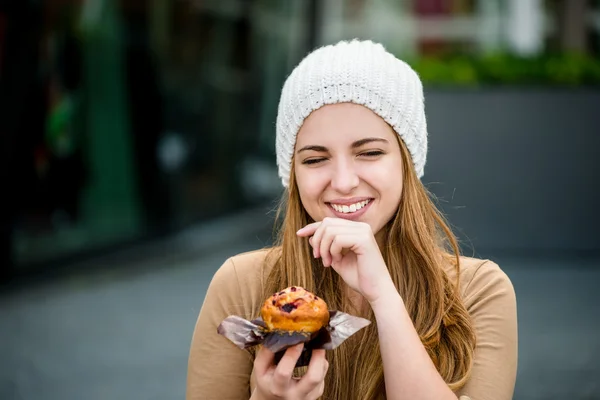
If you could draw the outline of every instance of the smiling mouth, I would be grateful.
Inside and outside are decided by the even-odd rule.
[[[367,206],[372,200],[373,199],[369,199],[367,200],[361,201],[353,204],[345,205],[336,204],[332,203],[328,203],[335,211],[341,213],[346,214],[350,214],[354,213]]]

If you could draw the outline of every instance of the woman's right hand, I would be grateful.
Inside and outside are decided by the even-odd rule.
[[[257,382],[257,387],[251,398],[253,400],[317,400],[324,392],[324,381],[329,365],[325,357],[325,350],[312,350],[311,359],[306,374],[300,379],[292,377],[294,367],[302,352],[303,344],[301,344],[288,348],[277,365],[274,364],[274,353],[262,346],[256,355],[254,366]]]

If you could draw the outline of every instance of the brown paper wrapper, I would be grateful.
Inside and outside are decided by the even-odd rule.
[[[249,321],[237,316],[229,316],[219,325],[217,332],[228,339],[241,349],[246,349],[261,344],[275,353],[275,363],[279,362],[286,349],[300,343],[305,343],[303,352],[295,367],[307,366],[313,349],[333,350],[354,334],[371,323],[369,320],[333,310],[330,314],[329,324],[313,335],[302,332],[269,331],[261,318]]]

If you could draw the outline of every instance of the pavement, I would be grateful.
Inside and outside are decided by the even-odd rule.
[[[264,209],[257,209],[192,228],[162,242],[149,244],[74,265],[70,273],[49,279],[15,285],[0,292],[0,400],[80,400],[133,399],[148,400],[184,399],[188,352],[192,331],[209,282],[216,269],[231,255],[268,245],[270,234],[264,219]],[[600,399],[600,313],[596,307],[600,302],[600,257],[525,256],[498,256],[494,258],[510,277],[517,293],[519,320],[519,370],[514,398],[519,400],[548,399]]]

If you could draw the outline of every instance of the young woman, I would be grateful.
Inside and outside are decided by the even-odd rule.
[[[277,164],[285,191],[279,240],[274,247],[231,257],[216,273],[208,289],[193,336],[189,361],[187,399],[326,399],[330,400],[369,399],[434,399],[511,400],[517,369],[517,326],[515,293],[509,279],[494,262],[460,256],[455,238],[420,181],[426,160],[427,134],[421,81],[410,67],[373,42],[355,40],[321,48],[308,55],[293,71],[284,85],[278,111],[276,134]],[[263,301],[273,293],[293,285],[302,286],[323,298],[330,308],[371,319],[372,323],[332,351],[313,351],[311,362],[301,378],[292,373],[303,345],[289,348],[276,366],[273,353],[265,348],[243,352],[217,333],[217,325],[230,314],[252,319],[257,317]]]

